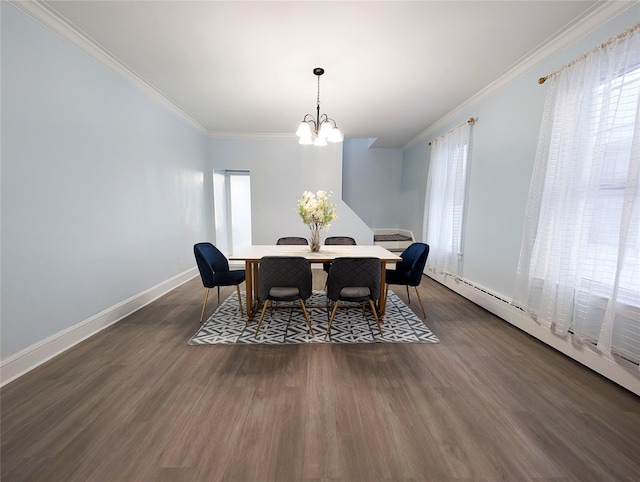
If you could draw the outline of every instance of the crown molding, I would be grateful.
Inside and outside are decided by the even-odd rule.
[[[293,133],[251,133],[229,132],[208,132],[207,137],[214,139],[241,140],[298,140],[298,136]]]
[[[102,47],[89,36],[71,23],[67,19],[56,12],[47,5],[37,0],[9,0],[9,3],[72,45],[109,70],[118,75],[142,91],[155,101],[169,110],[202,133],[208,135],[207,129],[173,101],[140,76],[130,69],[122,62]]]
[[[608,0],[598,3],[571,26],[557,33],[527,55],[523,59],[506,70],[494,81],[417,135],[401,148],[406,150],[438,132],[458,119],[476,104],[486,99],[514,81],[582,38],[594,31],[605,23],[626,10],[638,4],[638,0],[627,1],[613,0]]]

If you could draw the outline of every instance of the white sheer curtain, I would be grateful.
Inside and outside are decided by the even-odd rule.
[[[432,141],[431,157],[426,190],[423,238],[430,248],[426,269],[441,274],[459,275],[462,255],[462,230],[466,191],[466,177],[471,131],[471,123],[465,124]]]
[[[580,340],[594,344],[606,355],[618,354],[636,362],[640,361],[640,34],[639,25],[583,57],[551,77],[528,202],[514,303],[524,308],[540,323],[561,335],[571,332]]]

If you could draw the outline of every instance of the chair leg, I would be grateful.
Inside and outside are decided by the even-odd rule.
[[[385,303],[388,303],[388,296],[389,288],[389,284],[385,283]],[[385,322],[384,319],[380,319],[381,323],[383,323]]]
[[[237,290],[237,294],[239,306],[240,314],[243,315],[243,311],[242,307],[241,296],[239,285],[236,285]]]
[[[217,296],[218,304],[220,304],[220,286],[218,286],[217,289]]]
[[[325,334],[324,338],[326,339],[329,333],[338,307],[339,301],[337,300],[334,305],[329,322],[328,327]]]
[[[408,285],[405,285],[407,294],[408,302],[409,305],[411,302],[410,298],[409,289]]]
[[[206,287],[205,293],[204,300],[201,313],[200,323],[202,323],[204,315],[207,302],[208,298],[209,290],[211,289],[207,288]]]
[[[426,314],[418,289],[417,285],[415,288],[416,294],[418,298],[423,315],[423,318],[426,318]]]
[[[261,324],[264,318],[265,314],[267,308],[270,303],[270,299],[266,299],[261,314],[254,337],[258,338],[257,337]]]
[[[314,336],[314,333],[311,324],[310,319],[303,300],[302,301],[302,298],[299,299],[304,315],[306,320],[310,331],[311,336]]]
[[[372,300],[369,300],[369,303],[374,317],[380,333],[380,336],[383,337],[382,329],[381,328],[381,324],[376,312],[375,306]]]

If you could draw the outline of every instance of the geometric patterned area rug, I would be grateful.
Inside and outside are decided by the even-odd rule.
[[[311,336],[299,303],[279,303],[271,315],[267,310],[257,338],[254,336],[259,318],[259,313],[250,324],[246,324],[246,314],[240,314],[236,294],[230,295],[218,308],[189,341],[189,345],[233,344],[297,344],[320,343],[439,343],[438,339],[401,299],[393,292],[389,291],[386,310],[382,325],[383,338],[381,338],[376,324],[369,310],[364,312],[356,307],[342,308],[350,305],[341,302],[334,320],[330,334],[325,341],[324,335],[328,324],[329,316],[326,306],[326,297],[324,291],[314,291],[309,300],[305,303],[315,335]],[[245,307],[245,293],[242,291],[242,302]]]

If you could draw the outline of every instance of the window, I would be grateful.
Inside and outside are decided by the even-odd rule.
[[[427,269],[440,274],[459,275],[461,271],[462,249],[462,234],[466,194],[466,180],[471,130],[471,123],[468,122],[433,141],[426,193],[423,232],[423,238],[430,247],[430,253],[427,263]]]
[[[543,120],[528,205],[515,300],[542,324],[562,335],[571,333],[584,342],[596,345],[602,353],[619,355],[638,363],[640,358],[640,35],[637,27],[569,66],[551,79]]]

